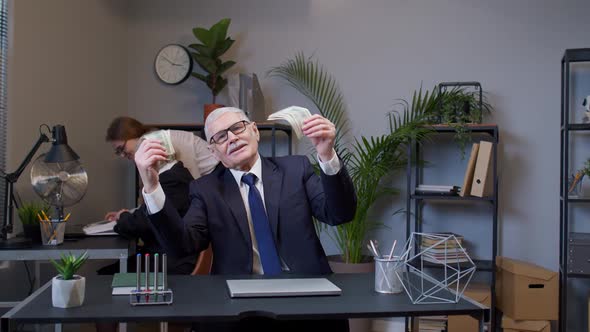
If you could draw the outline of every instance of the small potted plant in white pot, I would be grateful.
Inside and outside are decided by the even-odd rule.
[[[54,307],[65,308],[81,306],[83,304],[85,295],[85,278],[75,274],[88,258],[87,252],[85,252],[79,256],[71,253],[67,254],[62,254],[59,261],[50,260],[58,272],[58,275],[52,279],[52,303]]]

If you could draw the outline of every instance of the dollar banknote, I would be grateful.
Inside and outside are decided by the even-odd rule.
[[[166,151],[166,161],[158,162],[158,168],[160,168],[168,162],[175,160],[175,150],[172,144],[170,134],[168,130],[159,130],[155,131],[152,131],[145,134],[140,139],[149,139],[158,141],[162,144]]]
[[[299,140],[303,135],[302,131],[303,121],[312,116],[309,110],[305,108],[297,106],[291,106],[284,109],[278,111],[270,115],[268,118],[269,121],[283,121],[288,123],[291,127],[293,131],[296,135]]]

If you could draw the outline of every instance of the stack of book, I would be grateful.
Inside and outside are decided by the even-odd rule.
[[[444,185],[430,185],[420,184],[415,188],[415,193],[421,195],[434,195],[451,196],[458,195],[460,191],[460,187],[456,186]]]
[[[464,247],[463,246],[463,238],[461,235],[449,233],[439,233],[435,235],[445,236],[454,235],[457,241],[452,240],[452,238],[441,242],[442,238],[428,237],[422,237],[421,246],[421,251],[427,250],[422,255],[423,260],[429,262],[437,264],[450,263],[455,263],[468,262],[469,260]]]
[[[441,332],[446,331],[448,316],[424,316],[418,318],[418,332]]]

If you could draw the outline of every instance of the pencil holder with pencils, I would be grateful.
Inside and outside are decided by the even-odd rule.
[[[58,245],[63,243],[64,238],[65,228],[66,222],[62,220],[53,219],[49,220],[44,220],[40,221],[41,236],[42,244],[45,245]]]

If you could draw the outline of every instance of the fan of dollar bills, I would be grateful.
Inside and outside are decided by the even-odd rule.
[[[295,133],[299,140],[303,135],[302,131],[303,121],[312,116],[309,110],[305,108],[296,106],[291,106],[271,114],[268,118],[269,121],[283,121],[287,122]]]
[[[142,136],[140,141],[145,139],[149,139],[159,141],[163,145],[166,150],[167,157],[166,161],[162,161],[158,163],[158,169],[159,169],[169,162],[175,160],[175,150],[172,144],[169,130],[158,130],[156,131],[148,132]]]

